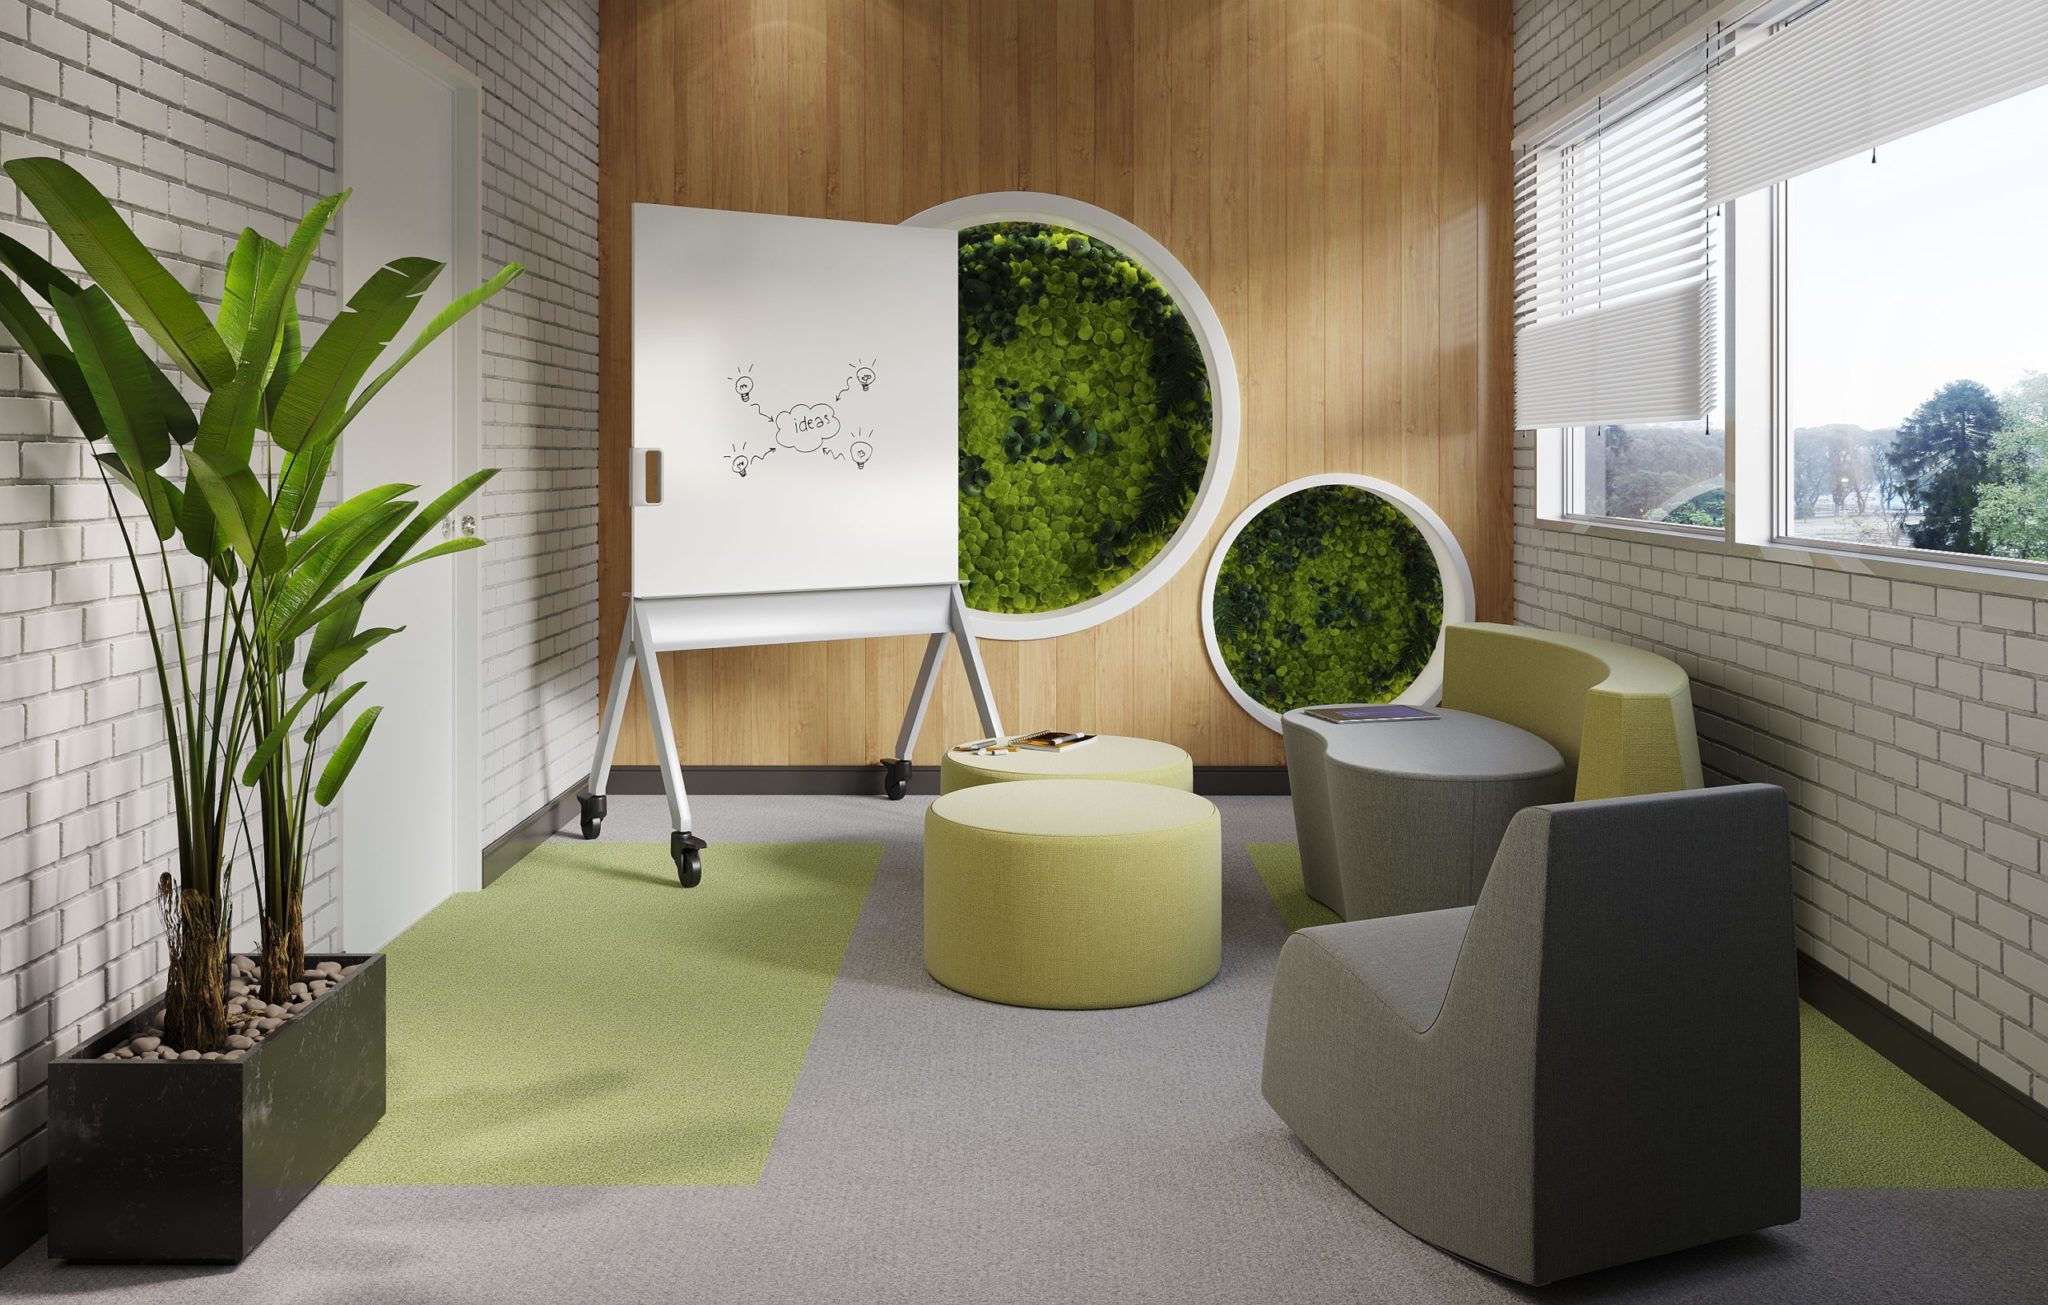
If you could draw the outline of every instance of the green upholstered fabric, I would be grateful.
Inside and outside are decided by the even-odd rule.
[[[1014,1005],[1074,1009],[1138,1005],[1180,995],[1205,985],[1220,968],[1221,907],[1220,816],[1205,798],[1157,785],[1097,780],[1054,780],[1038,783],[977,785],[942,796],[928,810],[925,823],[924,946],[926,967],[936,980],[967,995]]]
[[[1141,738],[1107,735],[1059,752],[1027,749],[985,757],[948,751],[941,761],[941,792],[948,794],[969,787],[1015,780],[1118,780],[1192,791],[1193,771],[1190,755],[1172,744]]]
[[[1525,626],[1465,622],[1445,627],[1443,706],[1501,719],[1542,737],[1558,749],[1576,775],[1574,797],[1580,801],[1702,787],[1704,783],[1687,675],[1675,662],[1642,649]]]

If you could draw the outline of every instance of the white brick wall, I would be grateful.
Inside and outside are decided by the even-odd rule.
[[[67,419],[13,349],[0,346],[0,1197],[41,1167],[42,1084],[48,1060],[160,993],[161,947],[152,886],[172,847],[154,684],[118,536]],[[484,462],[504,468],[481,502],[485,591],[483,837],[488,841],[573,782],[586,763],[596,727],[596,276],[597,0],[378,0],[379,4],[479,76],[484,86],[484,259],[526,262],[528,275],[484,311]],[[224,255],[243,225],[283,232],[336,183],[337,0],[0,0],[0,157],[59,152],[113,197],[146,242],[207,303],[217,299]],[[338,923],[338,848],[322,839],[307,896],[309,946],[332,946]],[[331,242],[310,271],[301,304],[310,331],[334,314],[338,289]],[[67,264],[9,184],[0,181],[0,230]],[[236,919],[255,920],[244,868]]]
[[[1629,642],[1671,656],[1692,675],[1705,765],[1721,778],[1782,784],[1792,796],[1799,947],[2020,1092],[2048,1105],[2048,807],[2041,790],[2048,745],[2048,603],[1941,585],[1937,569],[1917,583],[1749,558],[1663,540],[1615,540],[1537,527],[1534,518],[1534,437],[1519,432],[1515,467],[1515,612],[1518,622]],[[1563,106],[1712,6],[1699,0],[1579,4],[1526,0],[1517,6],[1517,121]]]
[[[1712,10],[1715,0],[1515,0],[1515,54],[1514,117],[1518,129],[1559,110],[1575,106],[1603,80]]]

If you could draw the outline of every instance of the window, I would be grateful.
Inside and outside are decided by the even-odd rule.
[[[1562,443],[1566,462],[1567,512],[1573,516],[1598,517],[1718,530],[1726,524],[1724,432],[1718,419],[1685,423],[1644,423],[1572,429]]]
[[[1785,534],[1802,539],[2048,561],[2048,249],[2041,216],[2048,211],[2048,87],[2024,93],[1784,183],[1782,230],[1785,448],[1778,475]]]

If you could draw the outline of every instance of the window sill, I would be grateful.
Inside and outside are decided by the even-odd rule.
[[[1688,547],[1704,552],[1908,582],[2014,596],[2030,600],[2048,600],[2048,563],[1965,561],[1945,556],[1918,557],[1877,549],[1866,549],[1779,537],[1766,544],[1733,542],[1720,533],[1694,528],[1621,521],[1538,517],[1534,523],[1540,528],[1632,543]]]

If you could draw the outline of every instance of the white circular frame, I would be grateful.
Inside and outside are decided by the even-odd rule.
[[[903,224],[955,230],[997,222],[1034,222],[1058,225],[1106,241],[1131,258],[1165,288],[1191,325],[1208,373],[1211,404],[1211,444],[1207,467],[1187,515],[1154,557],[1116,587],[1085,602],[1041,613],[992,613],[969,609],[969,625],[977,638],[1015,641],[1051,638],[1091,628],[1124,613],[1160,590],[1192,557],[1220,514],[1233,474],[1240,440],[1241,402],[1234,357],[1217,313],[1193,276],[1164,246],[1137,226],[1108,210],[1068,197],[1043,192],[1011,191],[972,195],[937,205],[907,219]]]
[[[1317,486],[1344,485],[1367,490],[1393,505],[1415,525],[1432,551],[1443,587],[1443,623],[1472,622],[1475,611],[1474,586],[1467,561],[1448,526],[1425,502],[1402,488],[1375,478],[1349,473],[1326,473],[1299,478],[1275,487],[1249,505],[1229,526],[1213,551],[1203,584],[1201,617],[1205,643],[1212,666],[1229,694],[1248,714],[1276,733],[1281,731],[1281,716],[1246,693],[1233,677],[1221,653],[1215,629],[1213,603],[1221,567],[1237,537],[1265,509],[1282,498]],[[1441,628],[1431,657],[1413,681],[1392,701],[1424,707],[1440,700],[1443,681],[1443,637]]]

